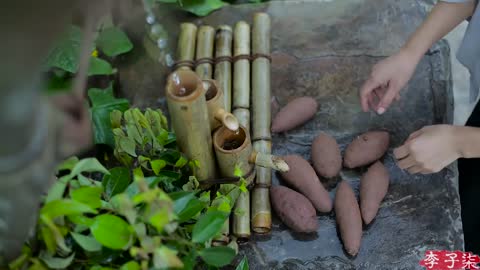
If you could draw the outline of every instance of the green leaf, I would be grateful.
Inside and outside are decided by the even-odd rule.
[[[154,267],[158,269],[175,268],[182,268],[183,264],[181,260],[177,257],[177,252],[165,246],[162,246],[154,250],[153,261]]]
[[[74,167],[79,161],[78,157],[74,156],[73,156],[64,161],[60,164],[57,166],[56,171],[59,172],[65,170],[71,171]]]
[[[177,161],[175,164],[175,167],[181,168],[187,164],[188,162],[188,161],[185,157],[181,156]]]
[[[228,4],[220,0],[182,0],[182,7],[183,9],[192,13],[198,16],[205,16],[216,10],[221,8],[226,5]]]
[[[52,202],[50,201],[62,199],[66,189],[68,182],[72,179],[68,176],[64,176],[60,178],[59,178],[51,187],[45,200],[45,203]]]
[[[139,193],[138,183],[134,182],[132,182],[127,188],[125,191],[126,194],[131,198],[133,197]],[[156,185],[157,182],[158,184],[158,177],[147,177],[145,178],[144,178],[150,188]]]
[[[170,222],[169,217],[170,213],[168,208],[164,207],[159,210],[157,210],[155,214],[152,215],[149,219],[149,223],[153,226],[154,226],[157,231],[159,232],[163,232],[164,227]]]
[[[120,270],[139,270],[141,269],[139,264],[135,261],[131,261],[126,263],[120,267]]]
[[[134,139],[127,137],[123,137],[125,138],[120,138],[119,145],[119,149],[117,150],[121,150],[134,157],[136,157],[136,145]]]
[[[71,198],[76,201],[86,204],[95,209],[101,207],[101,196],[103,191],[103,187],[97,187],[93,186],[95,187],[82,187],[78,189],[74,190],[70,192]]]
[[[82,32],[80,28],[75,26],[70,26],[67,33],[57,42],[55,47],[50,51],[46,60],[43,67],[47,70],[51,68],[58,68],[67,71],[71,73],[76,73],[78,69],[80,54],[80,50],[82,39]]]
[[[54,257],[49,254],[45,252],[41,252],[39,256],[39,257],[49,268],[54,269],[64,269],[68,268],[71,264],[72,263],[76,253],[72,253],[69,257],[64,258]]]
[[[91,112],[93,125],[94,125],[94,136],[96,144],[106,144],[113,148],[115,147],[115,142],[111,126],[110,115],[112,111],[116,110],[123,112],[129,108],[129,104],[128,100],[124,99],[118,99],[114,97],[112,85],[106,89],[102,89],[92,88],[88,90],[88,95],[90,100],[92,104]]]
[[[116,216],[108,214],[102,214],[104,215],[97,216],[94,223],[90,228],[92,233],[96,240],[106,247],[111,249],[118,250],[125,250],[129,248],[133,241],[133,230],[131,226],[126,222],[122,219]]]
[[[46,91],[48,95],[54,95],[56,94],[68,92],[72,90],[73,83],[73,79],[70,77],[64,76],[66,77],[60,77],[53,74],[54,75],[50,75],[46,81]]]
[[[100,172],[106,174],[110,173],[109,172],[96,158],[87,158],[80,160],[73,168],[70,174],[71,178],[78,175],[84,172]]]
[[[100,34],[97,40],[97,45],[100,50],[107,56],[112,57],[128,52],[133,49],[133,45],[126,34],[120,29],[116,27],[111,27],[103,30]]]
[[[95,57],[91,57],[90,59],[88,71],[88,76],[97,75],[110,75],[114,73],[113,69],[110,63],[102,59]]]
[[[72,200],[66,199],[61,200],[55,200],[50,202],[43,206],[40,212],[41,215],[45,215],[51,219],[62,216],[75,215],[86,213],[95,213],[97,212],[88,205]]]
[[[245,255],[244,257],[238,265],[237,264],[236,270],[249,270],[249,266],[247,257]]]
[[[94,237],[82,235],[77,233],[71,232],[70,234],[77,243],[80,246],[85,250],[91,252],[97,252],[101,250],[102,249],[102,245],[97,241],[96,241]]]
[[[195,197],[195,193],[191,192],[187,192],[181,191],[183,192],[179,192],[168,194],[174,201],[174,211],[177,216],[180,223],[187,221],[196,215],[205,208],[205,203],[204,203]]]
[[[193,229],[192,236],[192,241],[195,243],[203,243],[209,240],[220,232],[224,223],[228,216],[224,213],[219,211],[211,211],[201,216],[198,221],[195,225]]]
[[[161,169],[162,169],[167,165],[165,161],[163,160],[161,160],[157,159],[159,160],[154,160],[150,161],[150,165],[151,165],[153,172],[154,170],[155,175],[157,175],[159,174]]]
[[[207,264],[218,267],[222,267],[228,265],[233,260],[236,255],[234,250],[230,248],[221,246],[217,247],[213,247],[202,250],[199,253],[200,256]]]
[[[79,225],[89,227],[93,224],[94,220],[90,218],[86,217],[82,215],[69,215],[67,218],[73,223],[77,225]]]
[[[131,182],[130,171],[125,167],[117,167],[110,170],[110,174],[103,176],[102,184],[105,190],[106,195],[110,198],[117,194],[125,191]]]

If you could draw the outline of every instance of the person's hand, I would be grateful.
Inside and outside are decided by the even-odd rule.
[[[75,154],[85,150],[92,145],[93,141],[92,126],[89,113],[85,101],[72,94],[59,94],[52,97],[52,104],[64,113],[64,121],[62,131],[62,139],[67,145],[64,146],[63,152],[67,152],[69,154]]]
[[[411,77],[415,69],[419,59],[404,49],[403,49],[395,54],[377,63],[372,69],[370,77],[363,85],[360,90],[360,98],[363,111],[365,112],[372,110],[379,114],[383,114],[394,100],[400,98],[399,92],[407,83]]]
[[[426,174],[434,173],[438,172],[456,160],[461,157],[461,153],[458,142],[457,127],[449,125],[434,125],[425,127],[411,134],[405,143],[400,147],[394,149],[394,154],[397,160],[398,166],[402,169],[404,169],[413,174],[419,173]]]

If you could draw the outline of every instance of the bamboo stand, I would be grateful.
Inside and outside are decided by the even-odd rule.
[[[202,82],[193,71],[181,69],[171,74],[167,80],[166,91],[167,104],[173,128],[176,134],[179,147],[182,152],[186,154],[189,159],[196,160],[200,163],[200,167],[196,169],[195,174],[199,181],[207,179],[211,179],[215,177],[215,162],[212,147],[212,142],[210,124],[208,117],[208,113],[204,90]]]
[[[231,112],[232,97],[231,88],[231,67],[232,45],[232,31],[231,27],[226,25],[221,25],[217,30],[215,36],[215,53],[216,61],[215,68],[214,77],[217,82],[219,86],[223,91],[224,95],[224,101],[225,109],[227,112]]]
[[[239,123],[236,117],[232,114],[225,111],[224,102],[223,92],[217,85],[214,80],[203,80],[203,85],[205,90],[205,94],[207,102],[208,111],[211,130],[214,131],[222,125],[233,131],[237,131],[239,128]]]
[[[197,26],[191,23],[182,23],[180,26],[180,33],[178,41],[177,52],[177,63],[175,69],[192,69],[194,65],[193,59],[194,61],[196,38]]]
[[[270,131],[271,121],[271,107],[270,62],[269,58],[270,52],[270,38],[271,24],[269,15],[265,13],[256,13],[253,19],[252,42],[253,63],[252,64],[252,110],[253,114],[252,129],[254,147],[258,152],[271,153],[271,135]],[[269,233],[271,229],[271,210],[269,194],[269,189],[271,185],[271,170],[259,167],[257,166],[256,185],[252,193],[252,229],[258,233]]]
[[[214,28],[210,26],[201,26],[198,31],[197,39],[196,58],[197,63],[195,71],[201,79],[212,79],[213,73],[213,64],[212,66],[213,58],[215,30]]]

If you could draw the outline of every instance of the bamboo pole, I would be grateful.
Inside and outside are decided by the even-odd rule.
[[[271,154],[271,135],[270,131],[271,121],[271,84],[270,63],[269,59],[270,51],[270,39],[271,23],[269,15],[265,13],[256,13],[253,18],[252,41],[252,52],[254,59],[252,65],[252,110],[253,114],[252,129],[252,135],[254,142],[254,146],[257,152]],[[252,193],[252,228],[254,232],[261,233],[269,233],[271,229],[271,210],[269,194],[269,188],[271,185],[271,170],[257,167],[256,178],[256,185]]]
[[[215,162],[213,153],[211,132],[206,101],[204,94],[205,92],[202,82],[194,72],[189,70],[177,70],[168,77],[166,88],[166,98],[173,128],[175,130],[178,145],[181,151],[185,153],[188,158],[193,160],[197,160],[200,164],[194,173],[199,181],[215,178]]]
[[[177,50],[177,63],[179,64],[176,69],[193,69],[193,62],[195,54],[196,36],[197,30],[197,26],[191,23],[180,23],[180,34],[178,39]]]
[[[241,192],[237,200],[234,208],[233,219],[233,233],[239,241],[244,241],[250,238],[251,234],[250,221],[250,191]]]
[[[231,112],[232,97],[231,88],[231,75],[232,77],[231,70],[232,42],[232,30],[230,26],[226,25],[218,26],[215,36],[215,56],[216,60],[214,76],[215,80],[219,83],[219,87],[223,90],[225,103],[225,109],[227,112]]]
[[[242,126],[243,126],[250,132],[250,61],[248,57],[250,56],[250,25],[242,20],[235,25],[234,32],[234,57],[239,57],[234,63],[233,95],[233,113],[237,118]]]
[[[272,172],[271,169],[257,167],[256,172],[256,177],[255,186],[252,192],[252,228],[256,233],[265,234],[270,232],[271,228],[271,208],[269,194],[269,189],[271,185]],[[270,153],[271,151],[271,141],[261,140],[257,141],[253,144],[255,150],[259,152]]]
[[[212,79],[213,73],[213,67],[211,62],[208,62],[208,60],[213,60],[214,41],[215,33],[215,29],[211,26],[205,25],[199,27],[197,36],[196,61],[202,61],[202,63],[198,63],[195,69],[195,71],[201,79]]]
[[[213,80],[203,80],[203,85],[205,90],[205,94],[207,102],[207,105],[211,130],[214,131],[222,125],[233,131],[237,131],[239,128],[239,123],[237,119],[233,114],[226,112],[224,104],[223,92]]]

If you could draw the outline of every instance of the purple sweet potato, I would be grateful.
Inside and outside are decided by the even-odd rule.
[[[322,133],[316,137],[312,144],[311,154],[314,167],[316,172],[321,176],[326,178],[330,178],[334,177],[338,175],[341,169],[342,165],[342,159],[340,149],[335,139],[332,137],[324,133]]]
[[[362,220],[359,206],[354,193],[350,185],[347,182],[343,181],[338,185],[335,200],[335,208],[336,220],[339,227],[341,238],[345,249],[350,256],[354,256],[359,252],[362,235]]]
[[[289,165],[289,171],[281,174],[286,183],[293,188],[304,195],[310,200],[317,211],[325,213],[332,211],[332,201],[329,194],[323,186],[311,165],[299,155],[288,155],[283,157],[284,161]]]
[[[375,161],[379,159],[384,155],[388,148],[390,139],[389,137],[389,133],[385,131],[371,131],[363,134],[354,139],[350,145],[346,148],[344,159],[344,163],[345,167],[350,168],[354,168],[370,164]]]
[[[303,124],[309,120],[314,117],[318,107],[316,100],[310,97],[301,97],[295,99],[291,101],[277,113],[273,119],[271,127],[271,131],[275,133],[284,132],[290,130]]]
[[[379,160],[372,165],[362,177],[360,183],[360,200],[361,212],[363,220],[367,225],[374,219],[378,211],[380,204],[384,198],[388,190],[389,182],[389,175],[388,170]]]
[[[316,215],[315,209],[309,200],[301,194],[289,188],[281,186],[272,186],[270,189],[270,197],[273,209],[283,223],[293,230],[297,232],[309,233],[317,231],[319,224]]]

